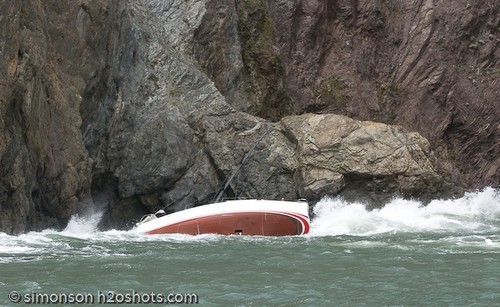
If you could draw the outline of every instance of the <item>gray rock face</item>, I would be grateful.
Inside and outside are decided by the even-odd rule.
[[[105,63],[112,63],[111,68],[106,65],[96,72],[95,79],[107,81],[91,83],[86,90],[88,99],[82,108],[89,109],[91,105],[97,105],[101,110],[84,118],[82,128],[86,145],[94,161],[94,178],[93,192],[109,213],[104,219],[103,224],[115,225],[142,213],[165,207],[169,210],[176,210],[206,201],[216,188],[218,179],[204,152],[204,147],[200,146],[196,130],[205,116],[223,116],[232,110],[209,78],[194,65],[194,60],[188,56],[189,42],[203,15],[203,2],[183,3],[159,1],[136,1],[130,6],[123,6],[123,17],[116,33],[110,33],[118,48],[111,50]]]

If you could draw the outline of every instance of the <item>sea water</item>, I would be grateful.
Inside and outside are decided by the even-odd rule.
[[[367,211],[364,205],[326,197],[315,206],[311,232],[306,236],[278,237],[157,235],[151,236],[116,230],[101,232],[95,229],[101,215],[73,218],[65,230],[60,232],[48,230],[15,236],[0,234],[0,305],[11,306],[37,304],[103,306],[110,303],[135,305],[177,303],[177,305],[194,304],[205,306],[432,306],[500,306],[500,190],[487,188],[455,200],[435,200],[426,206],[416,201],[396,199],[381,209]]]

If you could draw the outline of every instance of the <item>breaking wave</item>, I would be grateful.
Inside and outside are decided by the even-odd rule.
[[[84,216],[75,215],[71,218],[66,227],[62,232],[69,235],[74,234],[86,234],[93,233],[97,231],[98,224],[100,221],[102,216],[102,212],[97,212]]]
[[[326,197],[316,204],[314,208],[315,217],[311,227],[311,236],[328,236],[343,235],[364,236],[385,233],[426,232],[458,232],[462,233],[495,232],[500,231],[500,190],[488,187],[481,191],[468,193],[462,197],[454,200],[433,200],[426,207],[419,201],[399,199],[395,199],[380,209],[368,210],[364,204],[358,203],[350,203],[340,198],[332,198]]]

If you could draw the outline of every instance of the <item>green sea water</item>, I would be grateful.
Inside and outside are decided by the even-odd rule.
[[[103,306],[112,302],[137,306],[154,303],[167,296],[178,305],[226,306],[500,306],[500,199],[498,190],[487,189],[453,201],[437,200],[425,207],[415,201],[395,200],[379,210],[367,211],[362,204],[348,203],[338,199],[325,199],[317,205],[311,233],[305,236],[291,237],[277,237],[156,235],[148,236],[129,231],[95,231],[99,215],[72,219],[66,231],[58,232],[49,230],[16,236],[0,234],[0,306],[24,306],[42,302],[68,306]]]

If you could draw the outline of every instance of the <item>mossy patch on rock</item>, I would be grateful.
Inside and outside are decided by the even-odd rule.
[[[238,18],[238,30],[242,46],[242,54],[246,76],[249,82],[246,86],[246,90],[255,107],[255,114],[271,120],[277,120],[286,115],[290,104],[290,98],[287,93],[284,84],[285,70],[278,50],[275,46],[274,30],[269,15],[266,1],[260,0],[245,0],[237,2]]]

